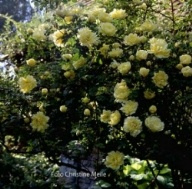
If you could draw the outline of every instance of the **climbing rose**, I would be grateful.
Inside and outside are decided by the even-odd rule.
[[[116,84],[114,88],[114,96],[116,100],[117,101],[123,101],[127,100],[128,97],[131,92],[127,85],[125,81],[121,81],[121,82]]]
[[[138,107],[138,102],[133,101],[129,100],[130,101],[125,101],[122,105],[121,109],[120,109],[124,114],[125,112],[126,117],[127,116],[131,115],[135,113]]]
[[[99,30],[101,34],[108,36],[114,36],[117,30],[115,26],[111,23],[107,22],[103,23],[102,22],[99,26]]]
[[[80,29],[79,28],[77,36],[79,40],[81,45],[84,46],[88,47],[89,48],[96,44],[98,44],[98,39],[97,35],[93,32],[87,27],[85,27]]]
[[[149,53],[153,54],[158,58],[168,58],[170,55],[170,49],[167,49],[168,44],[167,43],[164,39],[152,38],[149,40],[150,46],[150,48]]]
[[[28,76],[19,78],[18,82],[20,90],[22,91],[20,92],[27,93],[28,93],[37,86],[37,82],[35,78],[33,76],[29,75]]]
[[[160,71],[153,74],[155,75],[152,77],[152,79],[154,83],[157,87],[161,88],[165,87],[168,83],[168,76],[164,71]]]
[[[39,132],[43,132],[42,133],[48,128],[48,126],[47,122],[49,121],[49,117],[44,115],[44,113],[39,111],[40,112],[38,112],[32,116],[32,121],[30,125],[32,126],[33,130],[35,130]]]
[[[150,116],[145,119],[145,124],[147,128],[153,132],[159,132],[163,130],[164,128],[164,123],[160,120],[161,119],[156,116]]]
[[[118,151],[112,151],[110,152],[109,152],[105,160],[105,163],[106,167],[110,168],[114,170],[118,170],[120,167],[120,166],[124,164],[124,154]]]
[[[125,132],[130,133],[131,136],[135,137],[141,133],[142,131],[142,123],[140,119],[137,117],[131,116],[126,118],[125,118],[124,122],[123,129]]]

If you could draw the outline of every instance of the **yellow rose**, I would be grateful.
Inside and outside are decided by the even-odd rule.
[[[168,76],[164,71],[160,71],[153,74],[155,75],[152,77],[152,79],[154,83],[157,87],[161,88],[165,87],[168,83]]]
[[[154,24],[150,21],[145,21],[139,28],[139,30],[143,31],[152,32],[153,31],[157,28],[155,24]]]
[[[53,33],[53,36],[52,34],[54,44],[59,47],[64,47],[64,43],[63,39],[66,32],[65,29],[61,29],[63,30],[58,30]]]
[[[65,105],[61,105],[59,109],[60,109],[60,111],[64,113],[67,112],[67,108],[68,109]]]
[[[46,95],[48,93],[48,89],[47,88],[43,88],[41,91],[42,95]]]
[[[32,38],[38,41],[45,41],[46,39],[45,33],[45,29],[40,27],[36,28],[35,28],[32,35]]]
[[[85,97],[80,100],[84,103],[85,103],[85,104],[90,102],[90,99],[87,97]]]
[[[98,15],[106,12],[106,9],[105,8],[101,8],[95,7],[97,8],[93,8],[88,14],[88,17],[89,21],[96,21],[96,20],[98,17]]]
[[[190,55],[186,54],[182,55],[179,57],[181,65],[182,64],[187,64],[187,65],[191,63],[192,59],[192,57]]]
[[[70,24],[72,22],[73,18],[73,16],[65,16],[64,19],[67,24]]]
[[[33,130],[36,130],[40,132],[44,132],[48,127],[48,126],[47,122],[49,121],[49,117],[44,115],[44,113],[42,112],[37,112],[36,114],[32,115],[32,121],[30,125],[32,126]]]
[[[107,56],[109,49],[109,45],[103,44],[101,48],[99,50],[101,54],[105,57]]]
[[[149,89],[148,88],[145,92],[144,90],[144,97],[147,99],[151,99],[155,97],[155,92],[154,92]]]
[[[176,68],[180,70],[183,68],[183,64],[180,63],[176,65]]]
[[[134,55],[130,55],[129,58],[130,62],[131,61],[135,60],[135,56]]]
[[[131,63],[129,62],[126,62],[119,64],[117,68],[119,72],[123,75],[127,74],[130,70],[131,68]]]
[[[132,46],[137,44],[141,42],[141,38],[136,34],[130,33],[130,34],[124,37],[124,44],[127,45]]]
[[[90,116],[91,113],[89,109],[85,109],[84,112],[85,117],[86,116]]]
[[[116,61],[114,60],[110,65],[110,67],[114,69],[118,68],[118,67],[120,64]]]
[[[29,59],[26,61],[27,65],[31,66],[32,67],[36,65],[36,60],[32,58],[30,59]]]
[[[73,15],[71,13],[71,9],[68,7],[61,4],[56,10],[55,12],[56,14],[57,15],[63,18],[66,16],[68,16]]]
[[[139,71],[139,74],[144,77],[146,77],[149,73],[150,70],[144,67],[141,67]]]
[[[137,117],[131,116],[126,118],[125,118],[124,122],[123,129],[125,132],[130,133],[131,136],[135,137],[141,133],[142,131],[142,123],[140,119]]]
[[[151,61],[147,61],[146,64],[147,66],[151,66],[152,64],[152,62]]]
[[[114,88],[114,96],[117,101],[123,101],[127,100],[128,97],[131,92],[127,85],[125,81],[122,80],[121,82],[116,84]]]
[[[145,43],[147,40],[148,39],[144,36],[140,36],[139,39],[140,37],[140,42],[143,43]]]
[[[170,49],[167,49],[168,44],[167,43],[164,39],[152,38],[149,40],[150,46],[149,54],[150,53],[154,54],[157,58],[168,58],[170,55]]]
[[[108,53],[109,57],[114,58],[122,56],[123,52],[123,50],[119,48],[115,48],[113,49],[109,52]]]
[[[99,32],[104,35],[109,36],[114,36],[117,30],[115,26],[111,23],[107,22],[103,23],[102,22],[99,26]]]
[[[107,11],[103,8],[101,8],[95,7],[97,8],[93,8],[89,13],[88,11],[88,21],[93,22],[94,22],[98,19],[99,15],[104,13]]]
[[[113,49],[114,48],[118,48],[121,47],[121,44],[116,42],[112,44]]]
[[[154,113],[157,111],[157,107],[154,105],[153,105],[149,107],[149,112],[153,114]]]
[[[148,128],[153,132],[159,132],[163,130],[164,128],[164,123],[156,116],[150,116],[145,119],[145,124],[147,128]]]
[[[130,101],[125,101],[122,105],[121,109],[120,109],[124,114],[125,112],[126,117],[127,116],[131,115],[135,113],[138,107],[138,102],[133,101],[129,100]]]
[[[77,36],[79,39],[81,45],[84,46],[88,47],[89,48],[96,44],[98,44],[98,38],[96,34],[97,33],[92,32],[92,30],[91,30],[87,27],[85,27],[80,29],[79,28]]]
[[[139,60],[146,60],[148,55],[148,52],[144,50],[138,50],[136,53],[136,59]]]
[[[188,77],[192,76],[192,68],[188,66],[183,67],[181,70],[181,74],[182,72],[183,76]]]
[[[72,79],[71,80],[75,78],[75,72],[73,70],[69,70],[69,71],[64,72],[64,76],[68,79]]]
[[[110,16],[114,19],[122,19],[126,17],[127,15],[125,10],[121,9],[113,9],[113,10],[110,14]]]
[[[110,120],[110,116],[112,112],[109,110],[103,110],[102,114],[100,116],[100,121],[106,123],[108,123]]]
[[[80,57],[77,61],[73,62],[73,66],[76,70],[82,67],[86,64],[86,59],[84,57]]]
[[[98,20],[100,20],[102,22],[108,22],[112,21],[112,19],[109,14],[105,12],[100,12],[102,13],[98,14]]]
[[[33,76],[29,75],[28,76],[19,78],[18,82],[20,90],[22,91],[20,92],[27,93],[28,93],[37,86],[37,82],[35,78]]]
[[[118,151],[112,151],[110,152],[109,152],[105,160],[105,163],[106,167],[110,168],[114,170],[118,170],[120,167],[120,166],[124,164],[124,154]]]
[[[110,114],[109,121],[108,123],[113,126],[118,124],[120,122],[121,116],[120,112],[116,110],[116,111]]]

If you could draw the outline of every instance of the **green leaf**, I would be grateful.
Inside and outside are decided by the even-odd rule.
[[[140,169],[141,169],[142,166],[140,164],[136,163],[135,163],[131,165],[131,169],[132,168],[138,171]]]
[[[128,175],[132,169],[130,165],[126,165],[125,167],[124,165],[123,173],[126,175]]]
[[[130,175],[133,180],[141,180],[147,175],[143,174],[132,174]]]
[[[102,65],[103,63],[102,59],[99,59],[99,64]]]
[[[160,183],[164,185],[166,184],[166,179],[162,176],[158,175],[157,178],[157,179],[159,182]]]
[[[98,180],[100,181],[96,182],[96,185],[100,186],[102,188],[106,188],[111,187],[111,184],[108,183],[102,180]]]
[[[170,169],[166,167],[167,168],[163,168],[160,172],[160,174],[163,174],[170,173]]]

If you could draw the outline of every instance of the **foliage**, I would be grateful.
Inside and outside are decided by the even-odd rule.
[[[4,32],[1,39],[2,44],[1,51],[9,56],[10,60],[17,66],[16,71],[17,75],[14,81],[1,77],[1,105],[0,114],[1,118],[0,137],[1,142],[8,152],[37,153],[44,152],[49,161],[61,165],[59,157],[61,153],[68,157],[76,159],[84,159],[96,149],[102,154],[103,161],[99,161],[95,168],[97,172],[104,171],[109,177],[98,179],[98,183],[102,188],[113,186],[117,188],[173,188],[170,172],[171,170],[174,187],[180,189],[186,184],[190,184],[190,180],[186,181],[192,175],[190,167],[192,153],[191,149],[192,145],[191,109],[192,96],[191,79],[192,75],[191,58],[191,34],[190,27],[191,23],[189,11],[191,7],[191,2],[184,2],[181,10],[186,13],[181,16],[172,9],[173,1],[158,2],[154,0],[149,0],[145,2],[137,1],[111,1],[99,1],[89,5],[88,7],[62,4],[53,13],[49,12],[41,18],[34,18],[30,23],[20,24],[15,33]],[[77,150],[75,144],[81,144],[81,151]],[[129,158],[125,155],[142,159],[142,161]],[[7,140],[7,136],[11,136],[12,140]],[[122,164],[122,153],[124,157]]]
[[[50,164],[43,154],[33,155],[32,154],[24,155],[11,154],[4,152],[6,153],[1,154],[0,159],[1,170],[0,173],[0,187],[6,189],[10,188],[14,189],[35,188],[59,188],[63,188],[58,184],[57,183],[57,178],[52,176],[58,169],[58,165]]]

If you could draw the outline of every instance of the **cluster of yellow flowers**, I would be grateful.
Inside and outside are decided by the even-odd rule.
[[[191,67],[188,65],[192,63],[192,58],[191,56],[187,54],[184,54],[179,57],[180,63],[176,66],[179,66],[181,69],[181,73],[184,75],[182,76],[188,77],[192,76],[192,67]]]
[[[102,115],[101,113],[100,118],[101,122],[107,123],[111,125],[112,126],[116,125],[120,122],[121,116],[120,112],[117,110],[113,112],[109,110],[103,110]]]
[[[69,8],[63,5],[56,11],[56,15],[60,16],[63,20],[63,26],[60,20],[57,28],[52,28],[51,42],[59,49],[62,55],[61,62],[61,69],[65,71],[63,74],[67,82],[73,82],[80,75],[81,79],[78,80],[79,84],[83,80],[88,80],[86,70],[89,70],[94,62],[99,58],[105,75],[111,71],[115,79],[109,84],[113,84],[111,96],[118,108],[111,110],[105,106],[100,115],[100,121],[109,125],[110,128],[113,129],[119,126],[120,130],[126,134],[136,137],[144,131],[144,126],[151,132],[160,132],[164,130],[165,124],[158,114],[157,104],[155,104],[154,99],[156,97],[171,84],[169,80],[171,76],[159,63],[161,59],[173,58],[171,50],[166,40],[162,38],[151,37],[153,32],[157,30],[157,25],[149,20],[144,21],[142,24],[131,31],[126,26],[124,31],[120,31],[119,27],[125,23],[120,21],[125,19],[128,15],[126,11],[122,9],[114,9],[108,13],[105,8],[99,7],[95,7],[90,11],[85,11],[81,8]],[[31,126],[33,130],[43,133],[48,127],[49,117],[45,115],[45,111],[40,111],[31,116]],[[183,54],[178,57],[178,64],[175,66],[184,77],[192,77],[192,57],[188,54]],[[124,163],[124,154],[118,151],[110,151],[105,160],[105,165],[114,170],[119,169]],[[18,83],[21,92],[26,93],[30,93],[37,85],[37,80],[31,75],[27,75],[19,78]],[[48,26],[44,25],[40,25],[39,27],[33,30],[28,30],[34,40],[44,41],[47,38],[46,33]],[[134,98],[134,94],[138,86],[142,88],[142,92],[140,98],[150,102],[147,106],[147,111],[143,113],[141,117],[137,114],[140,110],[139,98]],[[92,110],[88,105],[91,99],[86,96],[80,100],[84,108],[81,114],[88,120],[94,114]],[[31,58],[26,61],[31,70],[38,65],[38,60]],[[60,112],[67,113],[69,110],[65,104],[59,107]],[[47,88],[41,88],[41,93],[45,98],[49,91]],[[81,54],[79,48],[80,45],[86,48],[85,52]],[[81,70],[85,72],[82,79]],[[79,18],[77,23],[72,21]],[[83,91],[84,96],[88,91]],[[68,42],[70,36],[72,40]],[[82,24],[78,23],[82,20]],[[99,86],[99,78],[97,84]],[[107,60],[106,63],[102,60]],[[100,104],[98,103],[98,109]]]

